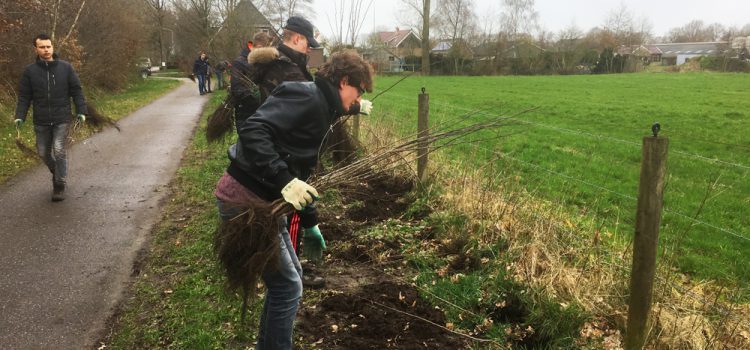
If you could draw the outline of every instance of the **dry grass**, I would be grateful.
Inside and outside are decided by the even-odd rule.
[[[605,319],[604,331],[597,336],[603,348],[616,349],[621,347],[627,314],[629,275],[632,254],[629,243],[618,237],[631,237],[604,231],[590,218],[563,211],[561,205],[541,200],[532,193],[520,189],[519,183],[523,179],[507,175],[504,167],[512,166],[502,161],[502,155],[498,155],[495,162],[484,162],[479,168],[470,154],[458,162],[436,152],[430,156],[430,177],[441,189],[441,197],[436,209],[460,213],[471,219],[466,229],[480,244],[491,246],[501,238],[509,243],[507,253],[512,259],[509,268],[517,281],[556,298],[562,303],[576,303],[592,315],[595,320]],[[738,305],[727,301],[727,291],[711,283],[699,283],[677,273],[668,259],[661,259],[657,273],[652,314],[653,325],[649,348],[664,349],[750,349],[750,305]],[[375,127],[368,127],[365,123],[364,144],[371,148],[385,147],[399,137],[390,132],[398,128],[380,124]],[[403,164],[417,164],[412,157]],[[581,337],[592,336],[581,329]]]

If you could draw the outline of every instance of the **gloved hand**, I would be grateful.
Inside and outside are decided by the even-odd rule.
[[[316,199],[318,199],[318,192],[311,186],[295,177],[280,191],[285,201],[293,205],[296,210],[302,210],[302,208],[310,204]]]
[[[312,227],[304,230],[303,235],[303,256],[309,260],[315,262],[321,260],[323,255],[323,250],[326,250],[326,246],[325,241],[319,229],[318,224]]]
[[[78,113],[77,118],[80,123],[84,123],[86,119],[86,116],[83,114],[79,114]]]
[[[14,121],[16,128],[21,128],[24,122],[22,119],[15,119]]]
[[[373,105],[371,101],[369,100],[362,99],[360,102],[360,114],[368,115],[369,116],[371,112],[372,108]]]

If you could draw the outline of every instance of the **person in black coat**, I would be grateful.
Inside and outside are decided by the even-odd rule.
[[[18,99],[15,115],[15,123],[18,129],[24,124],[29,107],[33,106],[33,117],[37,151],[53,175],[53,186],[52,201],[61,201],[65,199],[65,192],[67,173],[67,161],[65,145],[72,116],[71,97],[75,103],[78,121],[83,122],[87,113],[86,103],[81,84],[79,79],[71,64],[58,58],[54,51],[50,37],[45,34],[40,34],[35,37],[33,42],[37,56],[36,61],[25,68],[19,86]]]
[[[208,62],[206,53],[204,51],[200,51],[199,56],[194,63],[193,69],[193,73],[196,77],[198,81],[199,93],[201,96],[208,92],[206,89],[206,81],[209,70]]]
[[[215,192],[220,217],[226,222],[240,214],[248,203],[265,203],[282,198],[301,213],[301,224],[304,228],[305,248],[320,251],[325,250],[325,242],[318,226],[316,213],[312,205],[318,194],[314,188],[305,182],[317,165],[320,146],[332,124],[358,102],[365,91],[372,91],[372,67],[354,52],[335,53],[318,71],[315,82],[286,82],[279,85],[251,117],[240,126],[238,142],[229,148],[230,165],[218,183]],[[291,349],[293,324],[302,294],[302,269],[292,245],[290,235],[285,223],[279,223],[278,228],[280,256],[261,274],[267,289],[256,348]]]

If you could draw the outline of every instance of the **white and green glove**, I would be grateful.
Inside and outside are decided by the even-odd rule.
[[[285,201],[293,205],[296,210],[301,210],[308,205],[313,203],[313,201],[319,198],[318,192],[313,187],[297,178],[294,178],[280,191]]]
[[[319,228],[318,225],[312,227],[304,230],[303,235],[303,248],[302,253],[304,257],[311,261],[316,262],[321,260],[323,255],[323,251],[327,249],[326,246],[325,241]]]
[[[369,116],[372,110],[373,105],[371,101],[369,100],[362,99],[360,102],[360,114],[368,115]]]

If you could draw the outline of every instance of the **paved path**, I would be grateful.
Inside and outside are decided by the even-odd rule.
[[[75,145],[68,151],[69,165],[67,200],[57,203],[51,203],[51,175],[45,166],[37,166],[11,179],[0,187],[0,349],[77,349],[92,348],[107,319],[112,313],[130,276],[135,256],[159,216],[159,202],[166,194],[165,188],[177,169],[183,152],[192,135],[207,97],[199,97],[194,83],[188,82],[153,103],[139,110],[120,122],[122,133],[111,128]]]

